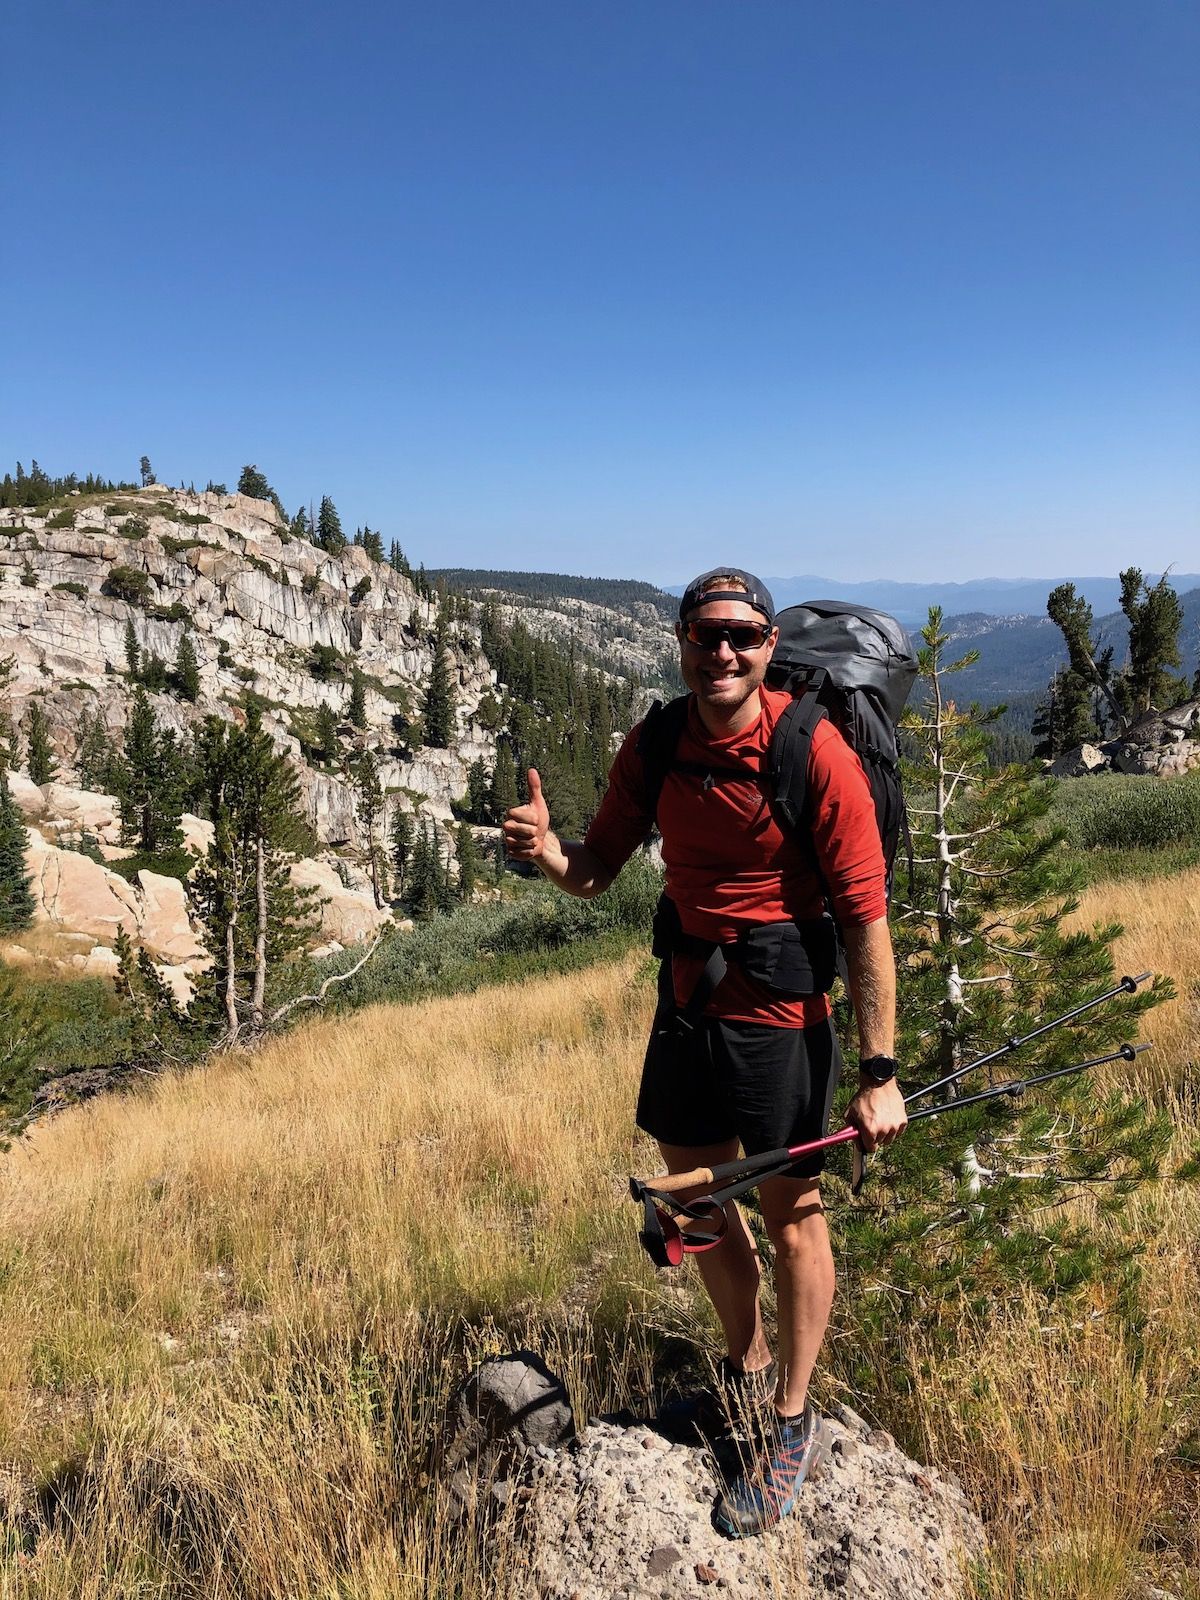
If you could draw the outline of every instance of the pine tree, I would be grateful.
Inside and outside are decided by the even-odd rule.
[[[1119,731],[1125,731],[1128,724],[1114,687],[1111,647],[1101,652],[1092,635],[1093,617],[1091,604],[1081,596],[1077,596],[1073,583],[1065,583],[1056,587],[1047,598],[1047,614],[1061,631],[1068,651],[1070,672],[1081,682],[1093,688],[1102,696]]]
[[[210,814],[214,824],[214,843],[193,879],[193,892],[213,965],[205,975],[192,1010],[218,1025],[227,1044],[236,1041],[246,1025],[256,1034],[268,1025],[268,983],[301,948],[318,923],[313,891],[291,885],[288,862],[305,841],[306,828],[299,814],[299,785],[285,758],[277,754],[255,708],[241,730],[210,716],[205,722],[200,743]]]
[[[470,826],[465,820],[458,824],[456,836],[456,852],[458,864],[458,898],[465,903],[470,901],[479,876],[479,858],[474,835]]]
[[[434,633],[433,656],[422,712],[425,745],[437,748],[447,748],[454,736],[456,699],[447,657],[445,621],[440,615]]]
[[[75,767],[79,783],[84,789],[99,793],[114,793],[119,771],[119,763],[104,719],[98,708],[92,716],[85,709],[81,714],[76,739]]]
[[[30,926],[35,903],[31,889],[32,877],[26,870],[27,835],[23,816],[12,797],[6,773],[0,770],[0,932],[16,932]]]
[[[140,471],[141,483],[144,488],[154,481],[150,459],[147,455],[143,455],[140,459]]]
[[[270,485],[265,475],[254,465],[243,466],[238,482],[237,493],[258,499],[269,499],[271,494]]]
[[[1172,673],[1180,667],[1179,637],[1183,619],[1182,606],[1165,573],[1153,587],[1147,586],[1141,568],[1131,567],[1120,573],[1121,591],[1120,604],[1129,624],[1129,660],[1123,677],[1121,701],[1131,717],[1136,718],[1153,709],[1164,709],[1187,688]]]
[[[131,618],[126,620],[124,636],[124,644],[127,673],[130,680],[135,683],[139,681],[141,669],[141,655],[135,628]]]
[[[167,688],[168,676],[165,662],[155,653],[151,653],[148,658],[144,657],[140,681],[149,693],[161,693]]]
[[[160,734],[145,689],[138,688],[126,727],[118,793],[123,840],[128,844],[136,840],[139,851],[152,855],[181,846],[183,837],[179,825],[182,809],[182,793],[185,781],[185,764],[172,730]]]
[[[384,561],[384,550],[381,533],[365,527],[363,534],[362,544],[365,552],[373,561],[381,563]]]
[[[201,682],[197,658],[189,632],[185,629],[182,634],[178,645],[174,669],[174,676],[176,685],[182,698],[191,703],[195,703],[199,698]]]
[[[347,541],[342,529],[339,516],[332,500],[326,495],[321,501],[317,524],[317,543],[330,554],[339,555],[346,547]]]
[[[977,651],[947,664],[940,610],[931,611],[919,655],[923,690],[903,718],[915,863],[912,895],[892,908],[900,990],[898,1054],[908,1092],[1114,985],[1112,946],[1117,928],[1067,932],[1078,875],[1047,818],[1054,785],[1021,767],[990,768],[986,727],[993,714],[958,707],[949,694],[954,675],[977,659]],[[1090,1285],[1101,1295],[1126,1269],[1063,1203],[1095,1183],[1099,1207],[1119,1206],[1130,1184],[1154,1171],[1170,1140],[1168,1124],[1139,1103],[1103,1094],[1084,1076],[1065,1078],[1022,1099],[997,1101],[919,1124],[893,1146],[874,1174],[865,1202],[832,1212],[843,1235],[839,1248],[857,1324],[878,1339],[894,1339],[897,1320],[919,1321],[927,1338],[954,1324],[964,1304],[982,1315],[1019,1280],[1049,1299]],[[1034,1057],[1040,1071],[1071,1064],[1137,1035],[1136,1016],[1170,992],[1161,982],[1151,991],[1115,1001],[1042,1039]],[[864,1352],[856,1380],[872,1382],[870,1355]],[[1029,1068],[1019,1057],[1013,1075]]]
[[[389,834],[390,856],[394,892],[399,899],[405,894],[413,842],[413,815],[396,804],[392,814]]]
[[[491,775],[483,758],[479,756],[469,765],[467,773],[467,791],[465,805],[466,815],[470,821],[482,824],[494,819],[489,816],[488,800],[491,783]]]
[[[50,738],[48,725],[40,702],[33,700],[29,705],[24,724],[26,743],[26,764],[30,780],[40,786],[52,783],[57,775],[58,765]]]
[[[361,673],[356,669],[353,674],[351,691],[349,696],[346,715],[348,720],[358,729],[363,730],[367,729],[367,714],[365,692],[365,684]]]
[[[301,506],[291,521],[289,528],[289,533],[292,538],[309,541],[311,537],[311,529],[305,509]]]
[[[372,751],[366,749],[359,757],[355,767],[356,813],[363,835],[363,848],[366,854],[370,873],[375,904],[381,910],[385,904],[379,870],[375,832],[383,807],[383,794],[379,779],[377,761]]]
[[[518,804],[518,790],[516,766],[511,745],[508,740],[502,740],[497,748],[497,755],[492,777],[488,806],[492,819],[497,823],[502,821],[507,811]]]
[[[48,1032],[40,996],[27,990],[15,973],[0,963],[0,1151],[5,1147],[3,1131],[17,1132],[28,1109],[39,1075],[37,1068],[38,1059],[48,1042]]]
[[[313,753],[319,761],[328,766],[336,763],[339,748],[336,716],[327,702],[322,701],[317,711],[316,724],[316,741]]]

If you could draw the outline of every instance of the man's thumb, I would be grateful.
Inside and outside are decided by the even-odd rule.
[[[535,804],[542,800],[542,787],[539,774],[535,768],[529,768],[528,773],[528,789],[530,802]]]

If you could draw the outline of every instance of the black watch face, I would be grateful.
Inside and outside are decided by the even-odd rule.
[[[890,1081],[896,1076],[897,1066],[894,1060],[884,1057],[877,1057],[863,1064],[865,1072],[876,1084],[881,1085]]]

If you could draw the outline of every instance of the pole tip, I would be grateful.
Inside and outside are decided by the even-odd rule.
[[[1136,976],[1124,976],[1119,985],[1129,993],[1133,993],[1137,987],[1153,975],[1151,971],[1146,971]]]

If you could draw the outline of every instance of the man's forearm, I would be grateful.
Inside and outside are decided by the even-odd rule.
[[[596,855],[581,842],[571,841],[560,841],[554,833],[547,831],[541,853],[534,859],[534,863],[546,878],[566,893],[589,900],[604,891],[612,883],[612,875]]]
[[[894,1055],[896,986],[895,963],[887,920],[883,918],[864,926],[843,929],[850,991],[859,1033],[860,1059],[881,1055]]]

